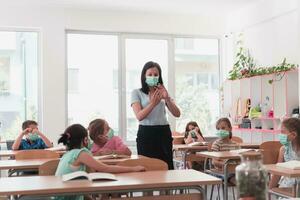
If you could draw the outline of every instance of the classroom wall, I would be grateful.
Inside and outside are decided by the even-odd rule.
[[[55,7],[21,6],[5,6],[3,2],[0,11],[0,30],[14,29],[27,29],[40,30],[41,39],[40,74],[41,107],[40,107],[42,115],[40,121],[40,127],[53,141],[57,141],[58,135],[65,129],[66,111],[66,91],[65,54],[65,29],[71,29],[118,32],[152,33],[175,34],[197,35],[208,36],[219,36],[225,31],[225,23],[223,18],[214,15],[210,17],[206,16],[169,15],[144,13],[97,11],[81,10],[68,8],[66,9]]]
[[[244,32],[244,37],[245,47],[249,48],[251,54],[256,59],[256,63],[260,66],[269,66],[279,64],[285,56],[290,63],[299,63],[298,55],[299,45],[298,10],[298,0],[263,0],[256,4],[231,14],[228,19],[227,32],[229,36],[229,42],[235,53],[234,45],[236,41],[237,34],[240,32]],[[227,64],[232,64],[232,61]]]

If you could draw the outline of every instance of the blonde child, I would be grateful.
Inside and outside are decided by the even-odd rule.
[[[300,119],[296,118],[290,118],[283,121],[281,126],[282,134],[279,134],[279,138],[280,142],[283,146],[280,149],[278,158],[278,162],[286,162],[292,160],[300,160]],[[269,185],[269,188],[273,188],[278,186],[279,183],[279,187],[291,187],[295,184],[296,180],[293,178],[281,177],[276,175],[272,175]]]
[[[61,136],[57,143],[63,143],[67,148],[67,152],[63,156],[60,161],[56,171],[56,176],[60,176],[76,171],[85,171],[87,167],[93,171],[106,172],[112,173],[133,172],[145,171],[145,168],[141,166],[129,167],[124,167],[113,165],[107,165],[97,160],[95,160],[87,148],[88,144],[88,134],[86,129],[82,125],[78,124],[75,124],[68,127]],[[68,196],[66,197],[56,197],[56,199],[65,200],[82,200],[85,198],[82,196]]]
[[[96,119],[92,121],[91,121],[88,128],[90,137],[93,141],[94,142],[91,149],[91,152],[95,155],[115,154],[122,155],[131,155],[131,152],[129,148],[123,143],[121,138],[117,136],[114,136],[114,132],[112,128],[110,128],[108,124],[105,120],[101,119]]]
[[[43,149],[48,148],[53,146],[49,139],[38,129],[38,123],[35,121],[31,120],[27,120],[23,122],[22,127],[22,131],[18,136],[14,142],[12,146],[12,150],[20,150],[39,149]]]

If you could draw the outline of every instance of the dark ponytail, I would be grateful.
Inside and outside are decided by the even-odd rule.
[[[82,125],[78,124],[73,124],[67,128],[61,136],[58,141],[58,144],[63,143],[67,148],[69,150],[81,148],[81,146],[84,140],[87,136],[87,130]]]

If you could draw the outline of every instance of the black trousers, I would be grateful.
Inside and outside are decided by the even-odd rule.
[[[137,142],[137,151],[139,155],[143,155],[148,157],[155,158],[165,161],[168,165],[169,170],[170,169],[174,169],[173,163],[172,146],[172,138],[171,131],[169,125],[165,125],[149,126],[139,125],[136,142]]]

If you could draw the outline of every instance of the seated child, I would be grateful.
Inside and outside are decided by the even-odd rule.
[[[191,121],[186,125],[184,137],[184,142],[187,144],[189,144],[193,142],[203,142],[205,141],[203,136],[197,123],[193,121]]]
[[[280,149],[278,158],[278,162],[285,162],[293,160],[300,160],[300,119],[296,118],[288,118],[283,121],[281,126],[282,134],[279,134],[279,138],[280,142],[283,146]],[[269,187],[270,189],[278,186],[279,183],[279,187],[293,187],[296,181],[296,179],[295,178],[281,177],[277,175],[272,175],[270,180]]]
[[[184,136],[184,140],[185,144],[189,144],[193,142],[203,142],[205,141],[201,131],[198,125],[195,121],[190,121],[186,126]],[[190,160],[187,164],[188,168],[197,170],[202,171],[204,170],[204,161],[196,161],[190,162]]]
[[[92,121],[91,121],[88,128],[90,137],[93,141],[94,142],[92,146],[91,151],[94,155],[119,154],[117,155],[131,155],[131,152],[129,148],[123,143],[121,138],[117,136],[114,136],[114,134],[113,129],[111,129],[106,121],[102,119],[96,119]]]
[[[52,147],[53,145],[49,140],[43,133],[38,130],[38,123],[32,120],[28,120],[23,122],[22,127],[22,131],[14,142],[12,146],[12,150],[20,150],[39,149],[43,149]],[[25,135],[25,139],[23,138]]]
[[[220,118],[216,123],[217,134],[218,138],[217,140],[213,142],[212,147],[212,151],[228,151],[232,150],[239,149],[239,148],[238,144],[237,144],[231,140],[232,136],[232,127],[229,119],[227,118]],[[215,167],[218,168],[222,169],[226,160],[218,159],[213,159],[212,162]]]
[[[58,143],[62,143],[66,145],[67,151],[60,160],[56,172],[55,176],[60,176],[76,171],[86,171],[87,167],[92,171],[105,172],[112,173],[135,172],[145,171],[145,168],[142,166],[129,167],[125,167],[114,165],[107,165],[98,160],[95,160],[90,152],[86,147],[88,146],[88,134],[86,129],[82,125],[78,124],[73,124],[66,129],[58,141]],[[67,196],[65,197],[56,197],[56,199],[67,200],[82,200],[85,198],[82,196]]]

